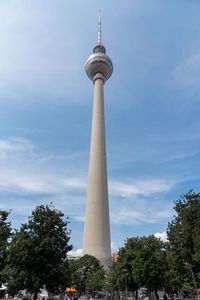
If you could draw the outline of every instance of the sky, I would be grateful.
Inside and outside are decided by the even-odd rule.
[[[73,252],[82,248],[87,187],[93,96],[93,84],[87,77],[85,71],[85,63],[97,42],[98,20],[98,10],[102,10],[102,42],[112,60],[114,68],[113,75],[104,85],[109,198],[112,248],[114,252],[123,245],[127,238],[152,234],[163,237],[169,222],[174,218],[174,201],[191,189],[199,193],[200,167],[200,123],[199,119],[200,103],[200,0],[194,0],[108,0],[95,1],[89,0],[0,0],[0,208],[7,210],[12,209],[10,216],[13,228],[20,228],[21,224],[26,222],[37,205],[53,203],[55,207],[69,217]]]

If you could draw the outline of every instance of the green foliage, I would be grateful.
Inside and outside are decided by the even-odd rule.
[[[15,232],[8,251],[7,264],[6,268],[4,272],[7,275],[8,289],[14,293],[21,289],[27,288],[30,292],[36,293],[45,285],[48,291],[49,292],[53,293],[57,290],[64,290],[69,280],[68,263],[66,256],[67,252],[73,248],[68,244],[70,231],[67,228],[68,220],[63,220],[63,213],[55,209],[52,205],[41,206],[36,207],[31,216],[27,224],[22,224],[20,230]]]
[[[6,211],[0,210],[0,288],[2,284],[5,281],[2,275],[3,275],[2,272],[5,267],[6,254],[8,245],[8,241],[11,235],[11,223],[7,220],[10,213]]]
[[[147,287],[151,291],[155,291],[164,287],[164,277],[166,268],[165,263],[165,258],[164,243],[159,240],[153,236],[138,238],[140,237],[131,238],[127,239],[124,247],[120,248],[118,255],[118,261],[111,266],[108,271],[106,278],[106,286],[111,290],[127,290],[137,291],[141,287]]]
[[[90,291],[102,291],[103,288],[105,284],[105,272],[103,268],[100,269],[94,272],[91,281],[90,279],[87,285],[87,289]]]
[[[165,291],[169,292],[173,291],[174,292],[180,291],[181,289],[182,284],[182,280],[181,278],[184,273],[180,273],[183,265],[179,264],[179,260],[178,256],[175,256],[169,249],[169,243],[167,244],[166,253],[166,264],[165,283]]]
[[[128,238],[127,240],[124,247],[120,248],[118,255],[118,259],[116,267],[116,271],[118,274],[117,284],[118,286],[118,290],[124,290],[126,289],[125,285],[127,285],[127,289],[131,291],[135,291],[139,288],[138,284],[135,280],[132,273],[132,265],[133,259],[134,261],[136,257],[138,252],[142,247],[141,239],[138,237]]]
[[[186,291],[194,291],[196,286],[200,287],[200,193],[195,194],[191,191],[185,195],[182,195],[179,200],[175,201],[175,210],[176,214],[173,219],[168,225],[167,233],[168,235],[168,243],[163,243],[152,235],[147,237],[134,237],[126,240],[124,247],[120,248],[118,255],[118,261],[112,264],[109,269],[105,272],[98,259],[90,255],[86,255],[75,261],[68,262],[66,258],[66,253],[72,248],[69,244],[69,236],[70,232],[67,228],[68,220],[64,221],[62,213],[51,206],[38,206],[32,214],[27,223],[22,225],[19,231],[16,231],[12,236],[12,240],[8,245],[8,241],[11,236],[11,231],[10,224],[7,220],[9,212],[0,211],[0,284],[6,280],[10,292],[16,294],[18,290],[26,288],[31,292],[36,292],[45,285],[48,291],[52,293],[63,290],[67,285],[75,287],[78,291],[91,291],[104,289],[115,291],[124,290],[135,291],[144,286],[151,291],[156,291],[160,289],[164,289],[169,292]]]
[[[164,289],[169,292],[186,291],[194,291],[196,287],[200,287],[200,198],[200,193],[195,194],[191,191],[185,195],[182,195],[180,199],[175,202],[175,210],[176,214],[173,220],[168,225],[167,233],[169,242],[165,244],[153,236],[143,237],[129,238],[120,250],[118,254],[118,261],[110,267],[106,279],[106,284],[110,290],[125,290],[125,284],[129,290],[136,290],[140,287],[144,286],[151,291],[155,291],[159,289]]]
[[[175,207],[176,215],[172,221],[168,225],[167,233],[168,233],[169,244],[169,248],[170,256],[173,262],[174,266],[170,263],[170,268],[175,268],[175,273],[171,280],[172,282],[175,277],[178,277],[178,284],[177,289],[185,290],[186,285],[189,290],[195,289],[195,284],[200,285],[200,237],[200,193],[195,194],[193,191],[191,191],[185,195],[182,195],[179,200],[175,201]]]
[[[102,290],[102,288],[104,284],[104,280],[105,272],[98,259],[90,255],[84,255],[84,256],[80,258],[77,260],[71,260],[70,263],[70,269],[72,276],[72,286],[76,288],[79,291],[83,292],[87,290],[92,291],[98,290],[98,291]]]
[[[105,280],[105,282],[104,289],[110,291],[116,291],[120,290],[120,288],[123,284],[123,278],[124,280],[121,270],[121,268],[117,262],[113,262],[113,263],[109,268],[106,273]]]
[[[139,287],[145,286],[149,291],[156,291],[164,288],[165,284],[165,274],[166,270],[165,259],[164,243],[159,239],[158,239],[153,235],[146,237],[142,237],[140,241],[142,246],[140,250],[139,249],[135,258],[132,262],[132,272],[135,282],[137,282]]]

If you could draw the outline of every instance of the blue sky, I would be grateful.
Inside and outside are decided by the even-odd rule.
[[[85,63],[97,41],[98,10],[102,9],[102,42],[113,62],[114,68],[113,75],[105,85],[105,107],[111,231],[112,246],[114,251],[123,244],[127,237],[159,233],[163,233],[173,216],[173,201],[191,188],[199,193],[200,137],[200,124],[199,120],[200,98],[200,0],[127,0],[123,1],[59,0],[0,0],[0,35],[1,39],[0,56],[0,208],[12,210],[10,218],[15,229],[25,222],[33,209],[38,205],[52,202],[70,218],[71,240],[75,251],[82,247],[82,243],[86,198],[93,97],[93,85],[84,72]]]

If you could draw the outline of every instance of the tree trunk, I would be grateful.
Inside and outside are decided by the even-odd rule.
[[[38,292],[34,293],[33,300],[37,300],[37,293]]]

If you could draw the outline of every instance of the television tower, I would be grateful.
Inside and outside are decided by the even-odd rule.
[[[87,60],[85,69],[88,76],[94,83],[94,95],[93,112],[92,127],[90,151],[87,198],[85,224],[84,231],[83,254],[87,254],[92,255],[99,259],[102,265],[106,268],[111,264],[111,253],[110,230],[108,194],[107,172],[106,153],[104,108],[104,84],[111,76],[113,69],[112,61],[106,54],[106,50],[101,41],[101,10],[99,16],[98,44],[94,47],[92,55]]]

